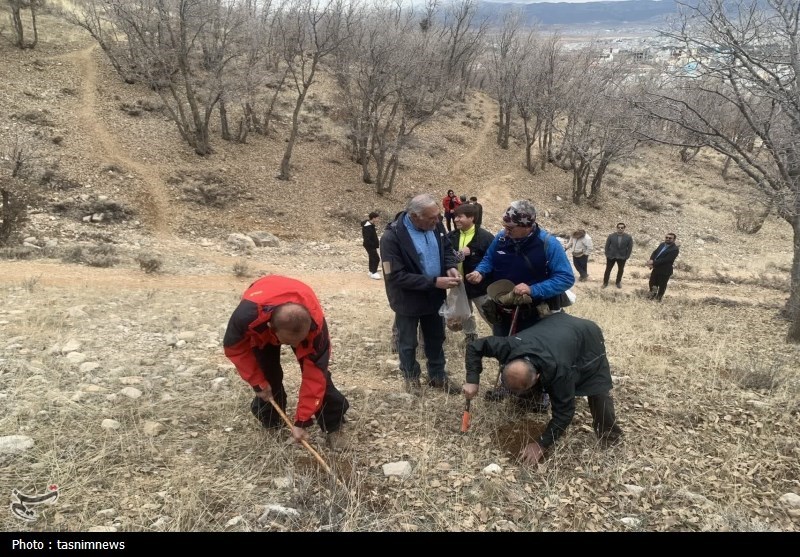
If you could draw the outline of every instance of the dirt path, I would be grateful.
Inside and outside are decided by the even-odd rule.
[[[125,150],[117,142],[113,134],[109,132],[97,115],[97,73],[93,55],[97,47],[95,45],[62,57],[75,63],[82,75],[81,104],[77,114],[80,125],[84,130],[96,157],[103,157],[109,162],[117,165],[136,175],[144,182],[145,190],[141,192],[144,220],[152,229],[157,236],[163,237],[170,232],[166,217],[168,213],[168,201],[163,186],[163,181],[158,172],[151,167],[136,161],[125,155]]]

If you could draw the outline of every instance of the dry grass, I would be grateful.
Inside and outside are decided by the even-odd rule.
[[[790,260],[791,230],[772,216],[755,236],[737,232],[733,210],[742,203],[739,180],[722,181],[720,159],[702,152],[691,165],[680,165],[675,152],[659,148],[642,150],[631,162],[608,170],[612,179],[599,206],[569,204],[570,175],[550,168],[533,176],[524,171],[521,149],[500,150],[493,144],[495,106],[482,94],[421,129],[392,194],[379,198],[359,180],[359,170],[327,135],[339,138],[337,126],[322,116],[334,95],[320,87],[308,126],[316,140],[297,145],[294,182],[274,180],[286,129],[239,147],[215,139],[215,155],[199,160],[182,145],[173,127],[158,117],[127,117],[118,107],[154,102],[148,90],[120,85],[98,52],[85,52],[86,40],[47,31],[63,29],[44,16],[41,50],[22,54],[0,44],[0,60],[59,56],[62,63],[20,79],[15,64],[0,64],[3,93],[21,114],[43,109],[65,141],[45,146],[63,153],[59,177],[135,208],[144,219],[160,215],[164,228],[141,226],[129,219],[100,227],[46,214],[32,214],[31,234],[57,237],[65,262],[27,260],[32,254],[5,247],[0,266],[0,433],[31,436],[34,447],[17,455],[0,455],[0,491],[42,492],[51,482],[60,485],[60,500],[29,525],[0,512],[2,531],[83,531],[100,526],[126,531],[575,531],[798,530],[798,513],[777,503],[782,494],[798,491],[800,472],[800,384],[797,348],[782,343],[786,325],[778,316]],[[533,198],[547,229],[587,228],[600,248],[618,220],[626,222],[637,243],[620,290],[598,288],[605,262],[599,248],[590,263],[591,281],[577,284],[578,300],[569,313],[596,320],[603,328],[615,383],[613,392],[625,442],[605,452],[596,445],[586,401],[579,400],[573,424],[544,465],[534,469],[517,463],[518,450],[546,424],[547,415],[519,415],[505,403],[474,402],[472,430],[459,433],[463,399],[428,390],[418,400],[402,393],[397,360],[389,351],[391,319],[382,283],[368,279],[357,220],[373,209],[392,216],[413,192],[444,193],[448,187],[480,199],[491,231],[511,198]],[[324,307],[333,338],[333,380],[351,401],[350,450],[336,454],[322,449],[322,434],[312,428],[312,440],[347,486],[339,488],[301,447],[285,445],[286,432],[265,433],[249,412],[251,394],[220,350],[225,324],[250,280],[233,265],[295,276],[314,287]],[[644,300],[648,274],[643,263],[667,231],[677,232],[682,249],[676,272],[661,305]],[[163,186],[170,176],[220,176],[237,188],[222,210],[178,187]],[[267,229],[282,238],[280,247],[257,248],[246,260],[223,244],[228,233]],[[462,335],[450,332],[446,345],[449,371],[459,382],[463,377]],[[169,273],[144,273],[130,253],[156,253],[169,263]],[[283,358],[290,410],[296,401],[300,372],[288,349]],[[97,71],[97,102],[86,116],[83,75],[89,61]],[[114,269],[80,265],[89,249],[74,242],[97,244],[95,257],[119,259]],[[406,479],[385,478],[381,466],[401,459],[412,463],[412,474]],[[58,350],[71,339],[79,340],[89,366],[71,362]],[[297,516],[260,518],[272,503],[294,508]],[[49,95],[26,108],[24,89],[71,93]],[[53,194],[77,207],[85,203],[73,190]],[[662,211],[651,212],[636,205],[649,196]],[[496,366],[487,359],[484,386],[495,379]],[[135,401],[120,392],[127,386],[142,392]],[[163,432],[149,436],[150,421],[163,425]],[[502,467],[496,476],[482,472],[489,463]],[[117,430],[100,427],[104,419],[120,422]]]

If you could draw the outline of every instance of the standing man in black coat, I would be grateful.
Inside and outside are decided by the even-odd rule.
[[[655,299],[660,302],[666,290],[668,281],[673,273],[673,265],[675,260],[679,254],[679,248],[676,244],[676,234],[671,232],[665,236],[665,241],[661,243],[651,255],[646,265],[652,270],[649,282],[649,299]]]
[[[457,268],[457,262],[449,240],[439,219],[439,208],[435,197],[421,193],[410,200],[405,211],[398,214],[393,222],[389,223],[380,241],[380,252],[388,300],[395,315],[400,365],[404,378],[406,391],[413,394],[421,394],[420,369],[416,356],[418,326],[422,334],[429,378],[428,385],[451,394],[461,389],[450,382],[445,369],[446,362],[443,346],[445,336],[443,319],[438,312],[446,297],[446,290],[458,285],[462,280]]]
[[[483,209],[482,205],[478,201],[477,196],[472,196],[469,203],[477,208],[477,214],[475,218],[475,226],[481,227],[482,223]]]
[[[368,254],[369,262],[368,261],[370,279],[380,280],[381,276],[378,272],[380,257],[378,252],[379,246],[379,241],[377,233],[377,227],[380,215],[374,211],[368,214],[368,220],[361,222],[362,229],[363,245]]]
[[[615,264],[617,265],[616,286],[619,290],[622,287],[621,282],[626,262],[631,257],[633,246],[633,240],[631,235],[625,232],[626,226],[624,222],[618,222],[616,228],[616,232],[609,235],[606,241],[605,248],[605,254],[607,262],[606,268],[604,273],[602,289],[608,286],[611,271]]]
[[[610,395],[612,381],[602,332],[596,323],[561,312],[550,315],[513,337],[485,337],[472,342],[467,347],[465,356],[466,382],[462,389],[466,398],[471,399],[477,396],[483,357],[495,357],[504,367],[501,375],[502,384],[522,401],[532,398],[538,388],[546,391],[550,397],[552,416],[540,438],[524,447],[521,456],[523,462],[533,464],[542,459],[545,451],[562,435],[575,415],[575,396],[587,396],[593,422],[593,428],[604,447],[617,443],[623,432],[616,423],[613,401]]]
[[[463,204],[455,210],[455,223],[456,229],[449,234],[449,239],[458,261],[458,269],[462,277],[476,269],[494,239],[494,235],[477,225],[475,221],[478,211],[477,206],[470,204]],[[481,317],[486,321],[482,306],[486,299],[488,283],[492,282],[487,280],[477,284],[465,283],[465,288],[472,313],[468,320],[462,324],[467,343],[477,339],[477,325],[474,313],[477,310]]]

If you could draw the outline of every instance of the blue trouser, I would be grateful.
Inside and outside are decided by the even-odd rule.
[[[445,332],[442,317],[437,313],[420,316],[406,316],[397,314],[395,321],[398,332],[398,350],[401,371],[405,379],[415,379],[420,377],[421,371],[419,363],[416,359],[417,339],[417,327],[421,329],[429,379],[434,380],[446,380],[444,348]]]

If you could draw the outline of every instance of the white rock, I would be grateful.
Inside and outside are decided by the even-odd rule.
[[[157,519],[151,526],[153,528],[162,528],[172,520],[168,517],[162,516]]]
[[[178,339],[188,341],[193,340],[196,336],[196,332],[192,331],[183,331],[185,332],[180,332],[177,336]]]
[[[101,525],[97,526],[93,526],[88,528],[88,532],[117,532],[117,528],[113,526],[106,526]]]
[[[500,474],[502,473],[502,469],[498,464],[494,463],[492,463],[484,468],[482,471],[484,474],[493,475]]]
[[[181,339],[182,340],[178,340],[175,344],[175,346],[179,348],[184,346],[188,343],[186,341]]]
[[[638,497],[639,496],[644,492],[644,488],[641,487],[636,485],[628,484],[623,484],[623,486],[627,492],[632,494],[633,495]]]
[[[143,426],[143,432],[148,436],[153,437],[157,436],[165,431],[165,426],[161,423],[150,421],[146,421]]]
[[[387,463],[382,466],[383,474],[387,477],[392,476],[407,477],[411,475],[413,469],[409,461],[398,461],[397,462]]]
[[[243,521],[244,520],[242,516],[240,515],[234,517],[228,521],[225,525],[227,527],[232,527],[237,525]]]
[[[135,400],[142,396],[142,392],[134,387],[124,387],[119,393],[127,397]]]
[[[254,249],[256,245],[253,239],[243,234],[237,233],[231,233],[227,238],[227,243],[237,248],[245,250]]]
[[[291,487],[293,483],[291,477],[276,477],[278,478],[273,478],[273,482],[276,487],[282,489]]]
[[[709,504],[710,500],[703,495],[697,494],[687,490],[678,490],[677,495],[687,499],[697,504]]]
[[[81,318],[89,316],[82,308],[85,306],[75,306],[67,309],[66,312],[69,317],[74,318]]]
[[[33,439],[29,437],[21,435],[12,435],[10,436],[6,436],[0,437],[0,454],[15,454],[23,452],[33,447],[34,443]]]
[[[637,527],[641,524],[641,520],[638,519],[633,517],[625,517],[621,519],[621,522],[627,526],[632,527]]]
[[[272,234],[268,232],[264,231],[256,231],[248,234],[248,235],[254,242],[256,246],[263,247],[280,247],[280,240]]]
[[[762,401],[756,400],[746,400],[747,403],[755,408],[769,408],[769,404]]]
[[[142,383],[142,376],[124,376],[119,378],[119,382],[125,385],[133,385]]]
[[[301,515],[296,509],[275,504],[266,505],[264,513],[259,517],[258,522],[263,524],[269,520],[271,515],[286,516],[295,517]]]
[[[385,363],[389,366],[393,368],[399,368],[400,364],[399,360],[389,359],[387,359]]]
[[[66,355],[65,359],[69,362],[73,364],[80,364],[85,361],[87,357],[85,354],[78,352],[70,352]]]
[[[97,511],[95,515],[108,518],[110,518],[116,515],[116,510],[112,508],[108,508],[110,509],[105,509]]]
[[[800,496],[792,492],[788,492],[780,497],[779,500],[780,503],[786,506],[794,508],[800,508]]]
[[[218,391],[224,387],[229,381],[227,377],[217,377],[211,381],[212,385],[211,386],[211,391]]]
[[[60,349],[63,354],[80,350],[81,344],[77,339],[71,339]]]
[[[88,373],[93,371],[99,368],[100,366],[101,365],[97,362],[85,362],[81,364],[79,368],[82,373]]]
[[[120,429],[121,425],[118,421],[111,419],[104,419],[101,423],[101,428],[108,430],[115,430]]]

